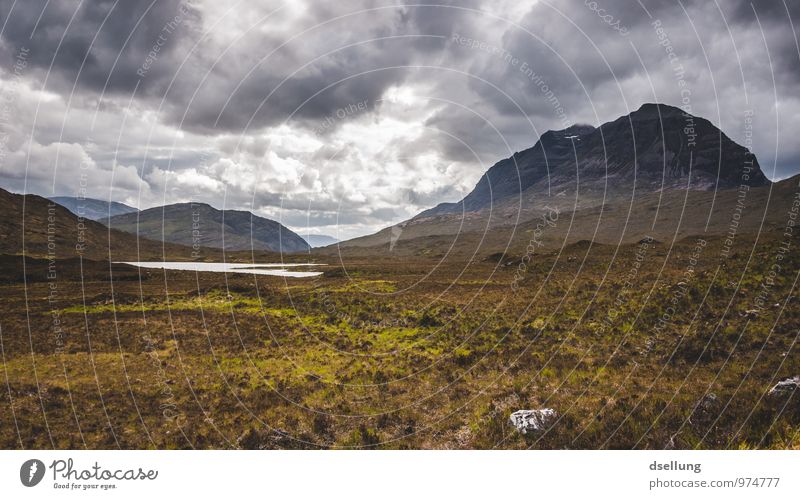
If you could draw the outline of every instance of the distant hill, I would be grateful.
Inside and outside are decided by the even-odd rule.
[[[110,227],[149,239],[191,246],[196,245],[233,251],[247,250],[268,251],[285,253],[306,252],[310,249],[309,244],[301,237],[278,222],[255,215],[248,211],[228,210],[218,210],[207,204],[201,203],[179,203],[111,217],[104,221]]]
[[[19,255],[24,253],[29,256],[43,258],[66,259],[81,256],[90,259],[103,260],[108,258],[134,260],[141,256],[143,259],[163,255],[165,251],[172,256],[190,256],[191,248],[174,245],[163,245],[159,242],[136,238],[131,234],[111,229],[93,220],[81,219],[65,207],[51,200],[32,194],[24,195],[16,194],[0,189],[0,204],[3,210],[3,217],[0,217],[0,254]]]
[[[118,202],[101,200],[89,198],[82,198],[63,196],[59,196],[49,198],[77,215],[87,219],[94,220],[106,219],[110,216],[138,212],[139,210],[130,206]]]
[[[303,234],[300,236],[307,241],[309,245],[313,248],[329,246],[340,241],[332,236],[325,235],[315,234]]]

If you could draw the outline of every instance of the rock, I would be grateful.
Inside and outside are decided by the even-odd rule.
[[[791,393],[795,390],[800,388],[800,376],[794,376],[794,377],[783,380],[779,382],[769,391],[768,395],[774,396]]]
[[[544,430],[556,417],[557,413],[553,409],[547,408],[536,410],[519,410],[511,414],[510,419],[512,425],[519,431],[524,434],[531,432]]]

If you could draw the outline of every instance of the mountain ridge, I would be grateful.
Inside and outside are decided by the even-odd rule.
[[[99,260],[126,258],[132,260],[142,256],[147,258],[165,254],[189,257],[191,248],[137,238],[130,234],[109,228],[97,221],[80,218],[70,210],[52,200],[33,194],[15,194],[0,188],[0,203],[3,207],[4,215],[0,221],[0,254],[29,256],[56,260],[80,257]]]
[[[208,204],[197,202],[185,202],[156,207],[133,213],[118,215],[102,221],[108,226],[149,239],[191,246],[200,246],[223,249],[227,251],[258,250],[286,253],[308,252],[311,246],[301,237],[280,223],[243,210],[219,210]]]
[[[596,127],[583,124],[574,125],[562,130],[549,130],[531,147],[497,162],[484,173],[472,191],[459,202],[440,204],[419,214],[415,218],[466,211],[479,211],[499,204],[515,196],[522,197],[530,189],[538,189],[538,193],[569,190],[571,183],[595,192],[609,178],[649,190],[678,187],[683,183],[694,190],[726,189],[745,183],[751,187],[767,185],[771,182],[763,175],[754,154],[729,138],[708,120],[686,113],[678,108],[663,104],[645,103],[637,110]],[[749,174],[744,170],[751,164]],[[742,165],[738,169],[730,164]]]

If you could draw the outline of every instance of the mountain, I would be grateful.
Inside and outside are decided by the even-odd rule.
[[[734,188],[744,183],[751,187],[768,185],[769,181],[761,171],[756,158],[746,148],[735,143],[709,121],[686,113],[678,108],[662,104],[644,104],[637,111],[596,128],[590,125],[575,125],[563,130],[546,132],[534,146],[497,163],[484,174],[472,191],[459,203],[445,203],[423,213],[419,217],[465,211],[477,211],[531,194],[542,196],[550,193],[569,194],[579,190],[584,198],[606,194],[627,193],[634,185],[638,191],[649,192],[670,189],[712,190]]]
[[[302,234],[301,237],[308,242],[308,243],[312,248],[323,247],[331,245],[340,241],[332,236],[316,234]]]
[[[82,198],[62,196],[48,198],[64,207],[73,213],[86,219],[97,220],[105,219],[111,216],[122,214],[138,212],[138,209],[132,207],[118,202],[101,200],[89,198]]]
[[[613,244],[655,234],[661,240],[692,234],[722,233],[729,229],[742,190],[747,207],[741,216],[742,229],[758,229],[761,215],[777,223],[781,215],[773,209],[786,200],[769,196],[773,185],[764,175],[755,156],[708,121],[663,104],[645,104],[634,112],[597,127],[581,125],[544,133],[534,146],[498,162],[481,177],[474,189],[459,202],[440,204],[406,221],[373,234],[339,243],[335,250],[360,256],[379,250],[397,255],[436,256],[458,253],[469,255],[511,251],[524,252],[534,237],[538,244],[554,248],[583,239]],[[795,180],[776,185],[776,192],[792,190]],[[542,218],[557,212],[558,222],[542,225]],[[331,249],[315,251],[330,253]]]
[[[89,259],[105,260],[110,258],[120,260],[134,260],[140,257],[160,256],[166,253],[176,256],[189,256],[192,249],[137,238],[127,233],[109,229],[100,223],[87,219],[82,219],[63,206],[51,200],[32,194],[24,195],[16,194],[0,189],[0,204],[3,208],[3,216],[0,220],[0,254],[15,255],[25,254],[32,257],[54,259],[67,259],[79,256]]]
[[[301,237],[276,221],[257,216],[247,211],[227,210],[218,210],[207,204],[201,203],[179,203],[111,217],[105,221],[111,227],[145,238],[190,246],[202,246],[214,248],[223,248],[227,251],[252,250],[289,253],[296,252],[307,252],[310,248],[309,244]]]

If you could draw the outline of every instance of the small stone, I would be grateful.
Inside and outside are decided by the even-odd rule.
[[[544,430],[556,417],[557,413],[553,409],[547,408],[535,410],[519,410],[511,414],[510,419],[512,425],[519,431],[524,434],[531,432]]]

